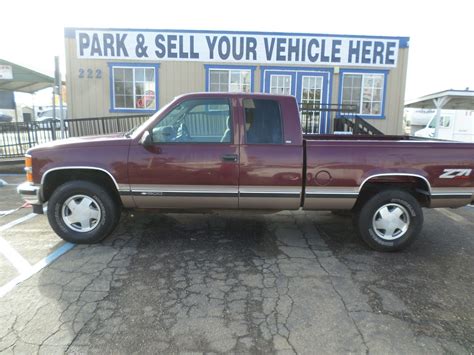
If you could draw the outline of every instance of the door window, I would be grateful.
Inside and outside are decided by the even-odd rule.
[[[290,95],[291,93],[291,76],[289,75],[277,75],[273,74],[271,76],[270,89],[270,93],[274,94],[285,95]]]
[[[322,91],[323,79],[321,76],[302,76],[301,103],[302,112],[301,116],[302,124],[305,133],[319,133],[321,111],[320,111]]]
[[[243,101],[245,113],[245,122],[246,142],[249,144],[283,144],[282,123],[280,109],[278,101],[262,99],[246,99]]]
[[[450,116],[442,115],[440,118],[439,127],[447,128],[450,126],[450,122],[451,122]],[[436,126],[436,116],[430,121],[429,126],[429,128],[435,128]]]
[[[228,99],[195,99],[185,101],[179,104],[170,112],[153,128],[152,133],[153,141],[157,143],[231,143],[232,139],[232,121],[230,111],[230,105]]]
[[[214,92],[251,92],[251,70],[235,69],[209,69],[209,73],[210,89],[209,91]]]

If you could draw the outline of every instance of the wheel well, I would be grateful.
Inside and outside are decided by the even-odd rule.
[[[382,190],[393,189],[398,189],[403,190],[409,193],[414,197],[415,197],[422,207],[429,207],[430,203],[430,189],[426,181],[420,178],[413,176],[385,176],[383,177],[375,177],[369,180],[362,186],[355,207],[356,209],[367,200]]]
[[[44,202],[48,201],[56,188],[69,181],[78,180],[88,181],[98,185],[110,192],[116,201],[121,204],[120,197],[115,183],[109,175],[103,171],[91,169],[65,169],[63,170],[56,170],[49,173],[45,176],[42,186],[42,196]]]

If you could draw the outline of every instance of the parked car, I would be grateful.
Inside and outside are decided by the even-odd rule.
[[[36,125],[42,128],[50,129],[53,126],[57,129],[60,129],[61,116],[61,112],[59,108],[54,109],[56,110],[51,109],[47,109],[38,113],[35,122]],[[63,108],[63,115],[64,119],[67,119],[67,108]],[[65,128],[67,128],[67,122],[65,122]],[[53,113],[56,113],[55,118]],[[50,124],[53,122],[54,125]]]
[[[12,116],[1,113],[0,114],[0,123],[8,123],[12,122],[13,119]]]
[[[27,181],[18,187],[18,191],[37,213],[43,213],[42,203],[48,202],[48,219],[54,231],[64,240],[76,243],[97,243],[113,231],[119,220],[121,208],[153,208],[161,212],[227,209],[278,211],[283,210],[352,210],[359,235],[372,248],[383,251],[396,251],[406,247],[415,240],[423,225],[422,207],[461,207],[474,202],[474,144],[424,140],[406,136],[302,135],[297,102],[294,97],[259,94],[201,93],[180,96],[164,107],[134,131],[124,134],[66,139],[38,146],[29,150],[26,156]]]

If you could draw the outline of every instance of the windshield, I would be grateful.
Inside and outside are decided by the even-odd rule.
[[[428,126],[428,128],[435,128],[436,122],[436,116],[432,118]]]

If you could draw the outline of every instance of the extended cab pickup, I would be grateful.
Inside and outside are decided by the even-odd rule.
[[[150,208],[162,211],[197,211],[221,209],[260,210],[352,210],[359,235],[373,249],[385,251],[399,250],[410,244],[420,232],[423,222],[422,207],[459,207],[474,203],[474,144],[427,140],[401,136],[359,136],[303,135],[297,103],[294,97],[257,94],[197,93],[178,97],[133,131],[123,134],[65,139],[29,149],[26,159],[27,182],[19,186],[18,190],[25,200],[33,205],[35,213],[43,213],[42,205],[48,201],[48,219],[55,232],[64,239],[76,243],[92,243],[100,241],[112,232],[119,220],[122,208]]]

